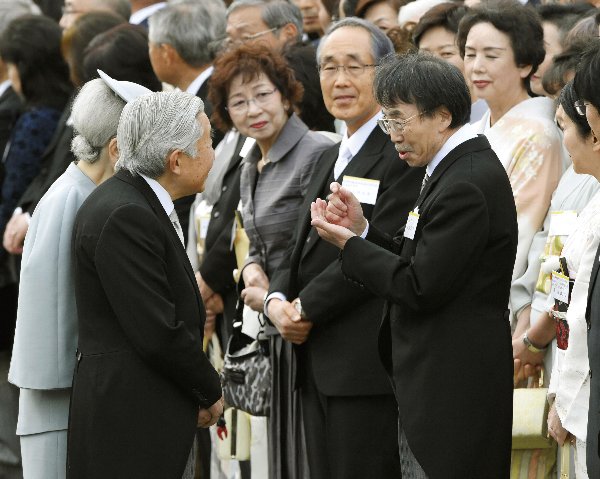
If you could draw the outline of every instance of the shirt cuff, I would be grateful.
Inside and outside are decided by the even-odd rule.
[[[367,233],[368,235],[369,227],[369,223],[367,220],[367,224],[364,230],[360,236],[362,239],[366,239]]]
[[[23,214],[25,215],[25,218],[27,222],[27,224],[30,224],[31,218],[30,212],[25,211],[25,213],[21,207],[17,207],[14,211],[12,216],[15,216]]]
[[[271,299],[279,299],[282,301],[287,301],[287,298],[283,293],[279,292],[273,292],[267,296],[264,302],[263,310],[263,314],[267,317],[268,317],[268,313],[267,315],[268,310],[267,308],[268,304]]]

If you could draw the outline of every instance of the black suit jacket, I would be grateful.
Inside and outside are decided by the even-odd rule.
[[[512,349],[507,307],[517,243],[516,211],[512,191],[505,171],[485,137],[480,136],[460,144],[441,161],[417,201],[419,218],[414,239],[404,238],[402,228],[393,240],[372,225],[366,241],[358,237],[348,240],[343,253],[342,271],[348,276],[388,301],[380,334],[380,355],[394,384],[403,428],[413,453],[429,478],[508,478],[510,466],[513,374]]]
[[[393,393],[377,354],[377,333],[384,301],[353,283],[345,281],[338,260],[339,250],[320,238],[310,224],[310,203],[319,197],[324,198],[329,192],[329,185],[333,178],[333,170],[339,151],[339,144],[324,152],[313,175],[289,249],[282,264],[271,280],[270,290],[283,292],[290,301],[299,296],[308,319],[314,322],[314,326],[305,345],[317,386],[322,393],[329,395],[372,395]],[[365,216],[386,231],[392,232],[400,227],[417,196],[424,173],[423,169],[411,169],[400,160],[389,137],[376,127],[360,150],[342,173],[341,178],[345,175],[367,178],[380,181],[376,205],[362,204]]]
[[[587,451],[586,458],[589,478],[600,477],[600,380],[598,376],[600,369],[600,281],[597,280],[600,269],[599,257],[600,253],[600,247],[596,255],[590,279],[586,317],[588,332],[588,351],[590,371],[590,397],[588,415],[587,444]]]
[[[231,247],[231,237],[234,215],[240,200],[240,180],[241,170],[240,166],[242,159],[239,153],[246,139],[243,135],[240,135],[235,149],[223,179],[220,199],[214,204],[205,240],[205,252],[199,270],[203,279],[213,291],[221,295],[224,302],[224,312],[221,319],[225,322],[221,337],[224,345],[232,331],[232,325],[238,296],[236,289],[236,284],[233,278],[233,271],[237,266],[235,254]]]
[[[11,86],[0,96],[0,156],[3,155],[6,145],[11,135],[12,128],[23,109],[23,102]],[[0,182],[2,179],[0,176]]]
[[[67,125],[67,121],[70,116],[71,110],[71,102],[69,102],[60,118],[50,143],[43,154],[40,171],[27,188],[19,201],[19,206],[24,210],[32,214],[40,200],[50,187],[66,170],[69,164],[75,160],[74,156],[71,150],[71,144],[74,135],[72,126]]]
[[[169,218],[154,193],[142,177],[120,171],[94,191],[80,208],[74,226],[75,279],[79,326],[79,358],[75,373],[70,414],[68,453],[68,477],[72,479],[91,479],[112,477],[181,479],[192,445],[199,407],[209,407],[221,397],[220,378],[202,351],[204,309],[189,260]]]

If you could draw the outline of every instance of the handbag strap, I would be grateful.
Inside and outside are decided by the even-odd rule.
[[[560,447],[561,451],[561,468],[560,479],[570,479],[570,455],[571,445],[569,441],[567,441]]]

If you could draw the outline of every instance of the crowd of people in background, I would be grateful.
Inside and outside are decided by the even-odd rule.
[[[474,478],[558,477],[570,465],[576,479],[600,478],[600,384],[591,369],[600,366],[599,252],[600,240],[600,1],[445,0],[79,0],[0,0],[0,465],[0,477],[10,479],[124,477],[227,479]],[[403,285],[415,295],[386,292],[384,261],[367,287],[342,267],[350,253],[313,225],[323,199],[343,198],[352,184],[367,225],[361,237],[405,235],[418,200],[432,188],[438,149],[455,133],[465,141],[485,138],[503,168],[514,201],[516,229],[485,229],[503,246],[477,264],[477,281],[444,269],[445,260]],[[269,416],[247,416],[251,445],[248,459],[220,455],[223,407],[214,378],[243,316],[242,332],[265,342],[271,368]],[[512,418],[512,388],[547,387],[549,448],[512,454],[507,424]],[[395,318],[415,313],[412,334],[422,333],[421,317],[453,344],[414,338],[403,346],[417,362],[440,375],[404,378],[416,373],[385,364],[380,321],[390,310],[393,335]],[[106,205],[138,204],[144,197],[113,185],[119,180],[156,195],[149,204],[166,218],[175,243],[153,250],[149,241],[127,242],[131,235],[169,242],[143,222],[148,208],[123,212],[120,224]],[[439,283],[478,284],[478,300],[443,316],[436,309],[448,293]],[[179,295],[186,274],[191,277],[201,311],[197,325],[193,309]],[[111,344],[139,355],[132,359],[112,356],[110,366],[95,364]],[[478,232],[473,226],[470,241],[446,244],[446,255],[470,261],[465,253]],[[189,397],[201,418],[176,441],[168,440],[188,418]],[[502,303],[503,321],[490,325],[479,318],[488,304]],[[235,257],[240,228],[249,240],[246,257]],[[144,334],[121,317],[158,325]],[[137,375],[131,388],[115,379],[117,373]],[[192,391],[185,400],[168,391],[171,384]],[[104,316],[121,321],[106,329],[93,322]],[[439,114],[442,127],[434,131],[421,126]],[[429,282],[435,283],[433,299],[422,305]],[[431,220],[431,230],[456,226]],[[449,412],[439,399],[462,404]],[[473,214],[488,199],[472,199]],[[491,272],[511,281],[509,292]],[[146,265],[150,262],[165,270],[165,278]],[[135,290],[142,275],[147,286]]]

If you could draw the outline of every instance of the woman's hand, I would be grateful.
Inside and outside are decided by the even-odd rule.
[[[269,280],[261,266],[256,263],[251,263],[244,267],[242,274],[244,282],[246,288],[253,287],[259,287],[263,289],[268,290],[269,286]]]
[[[556,411],[555,404],[552,404],[551,408],[548,415],[548,431],[551,437],[555,439],[559,446],[563,446],[565,442],[569,438],[570,434],[562,425],[562,423],[558,414]]]
[[[259,287],[254,286],[252,287],[248,287],[242,290],[241,294],[241,298],[247,306],[249,306],[253,310],[262,313],[264,306],[264,301],[267,293],[267,289]]]

